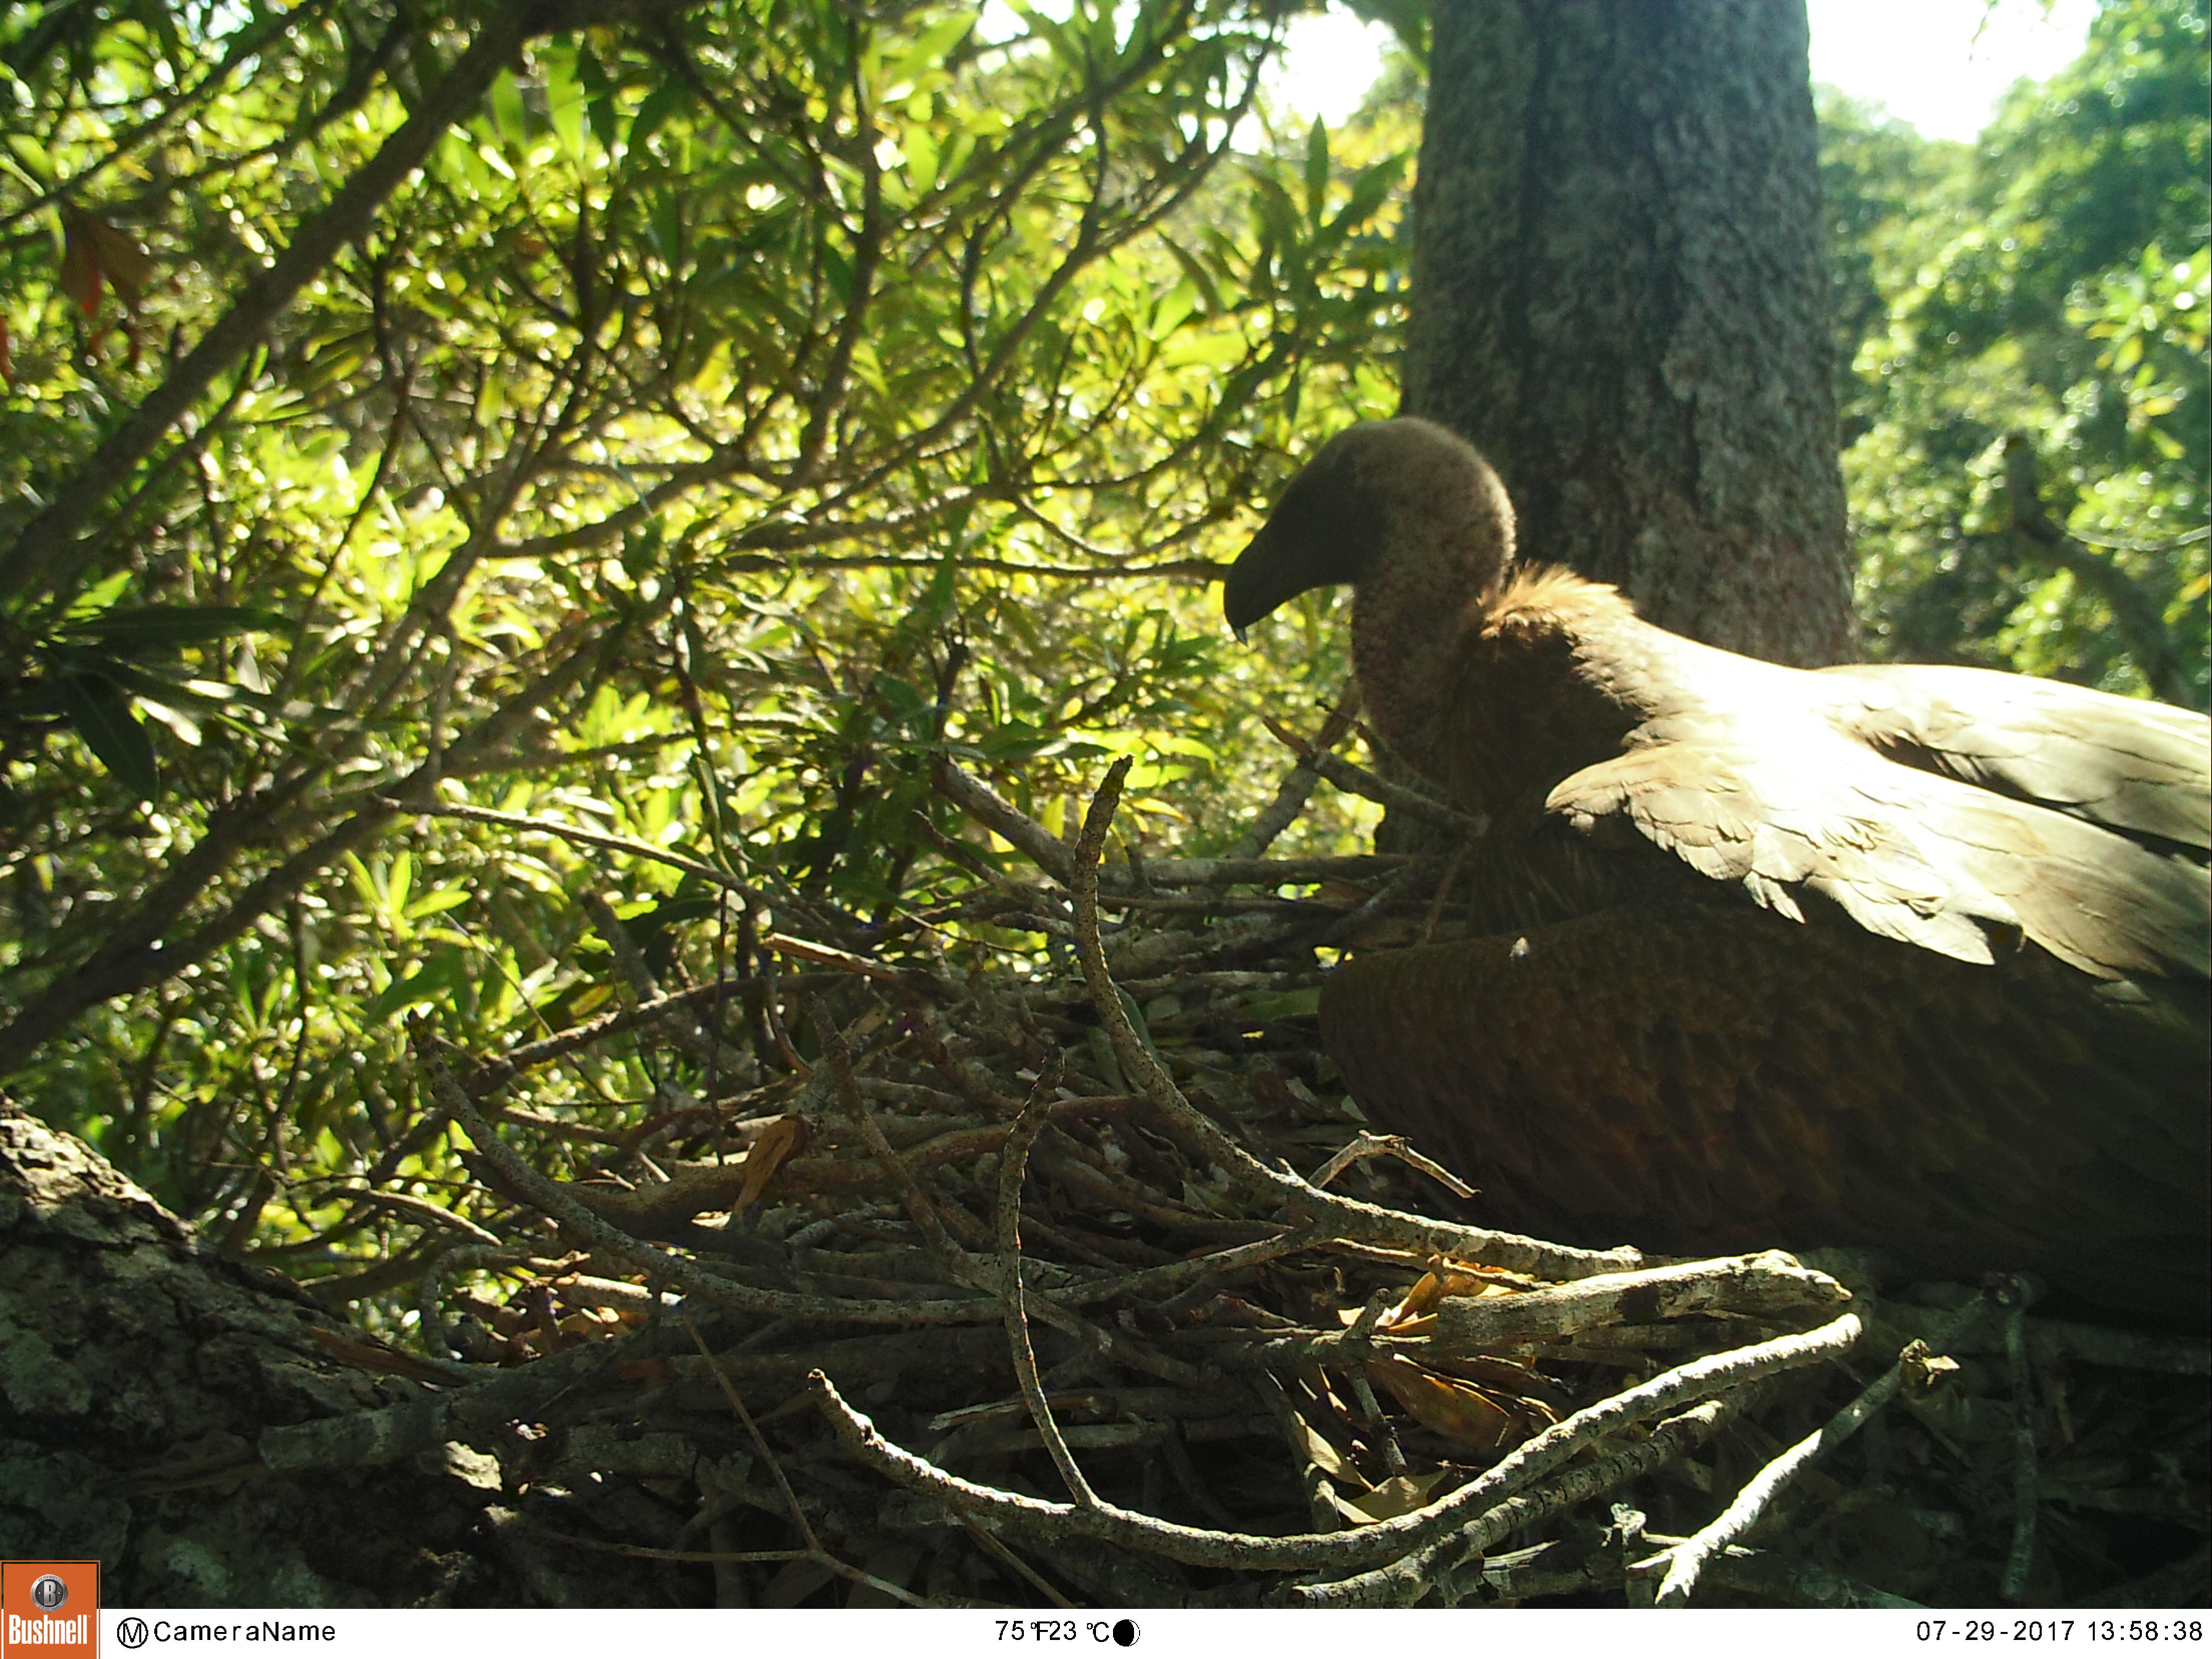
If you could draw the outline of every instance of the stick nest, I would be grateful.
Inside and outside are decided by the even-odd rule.
[[[1470,1225],[1468,1188],[1396,1139],[1370,1134],[1318,1045],[1316,950],[1378,926],[1447,927],[1443,860],[1241,859],[1100,865],[1121,775],[1112,774],[1071,846],[947,763],[939,787],[1037,867],[1013,876],[956,842],[978,885],[960,904],[858,939],[799,902],[706,871],[741,909],[742,973],[669,993],[610,926],[624,974],[619,1011],[503,1057],[458,1054],[417,1030],[422,1111],[402,1151],[456,1125],[487,1202],[326,1300],[416,1288],[416,1346],[333,1335],[334,1352],[424,1385],[408,1407],[270,1431],[262,1454],[274,1468],[331,1467],[444,1447],[501,1488],[508,1543],[554,1570],[580,1553],[634,1558],[640,1600],[732,1605],[1322,1606],[1503,1603],[2173,1604],[2206,1596],[2204,1345],[2029,1317],[2021,1281],[1883,1291],[1872,1261],[1767,1253],[1697,1263],[1566,1247]],[[630,1045],[665,1079],[651,1116],[618,1133],[570,1105],[533,1102],[532,1079],[599,1045]],[[950,921],[1047,940],[1034,974],[959,969],[939,942]],[[372,1198],[418,1210],[392,1158]]]

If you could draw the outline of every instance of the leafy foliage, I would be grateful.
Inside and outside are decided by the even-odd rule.
[[[392,1219],[345,1196],[372,1168],[447,1203],[472,1189],[442,1145],[412,1146],[398,1020],[425,1009],[477,1053],[522,1041],[605,1003],[613,952],[676,979],[739,970],[768,915],[738,916],[664,866],[405,808],[495,807],[676,849],[744,878],[789,927],[854,946],[902,927],[988,851],[928,787],[929,756],[954,753],[1048,819],[1105,753],[1137,757],[1129,835],[1225,845],[1272,781],[1255,710],[1310,702],[1342,663],[1224,649],[1207,583],[1243,515],[1312,432],[1389,407],[1405,147],[1307,131],[1259,155],[1230,151],[1274,38],[1263,15],[1216,0],[1077,5],[1061,20],[1014,4],[994,36],[965,3],[860,10],[825,0],[608,3],[602,25],[532,40],[283,312],[253,315],[253,337],[56,562],[13,572],[0,701],[7,796],[0,853],[14,923],[0,951],[15,1085],[190,1212],[311,1270],[388,1251]],[[0,285],[12,386],[0,414],[1,537],[39,521],[195,340],[254,302],[256,274],[445,87],[481,21],[410,8],[170,6],[17,8],[0,30],[9,113],[0,156]],[[647,1064],[583,1060],[568,1086],[606,1125],[641,1121],[661,1081]],[[975,951],[1033,950],[1036,935],[953,928]]]
[[[2081,60],[2046,83],[2021,85],[1976,146],[1931,143],[1832,98],[1824,106],[1825,166],[1838,258],[1838,325],[1852,372],[1844,391],[1846,462],[1863,561],[1860,588],[1870,650],[1881,657],[1984,662],[2123,690],[2156,690],[2203,708],[2206,694],[2206,362],[2208,161],[2206,11],[2198,0],[2112,0],[2098,16]],[[2070,547],[2019,533],[2037,504],[2017,498],[2030,480]],[[2039,465],[2007,470],[2007,440]]]

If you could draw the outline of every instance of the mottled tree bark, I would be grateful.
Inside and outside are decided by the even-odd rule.
[[[1407,411],[1443,421],[1475,441],[1499,469],[1516,504],[1523,555],[1616,584],[1658,624],[1734,650],[1803,665],[1856,656],[1832,377],[1828,298],[1803,5],[1796,0],[1449,0],[1435,7],[1429,101],[1415,202],[1414,288],[1405,389]]]
[[[369,1346],[278,1274],[224,1260],[91,1149],[0,1097],[0,1559],[100,1559],[106,1604],[136,1607],[653,1604],[665,1599],[659,1580],[621,1556],[566,1544],[507,1492],[495,1461],[453,1442],[351,1467],[273,1468],[260,1453],[270,1431],[340,1422],[431,1397],[414,1383],[368,1374],[333,1357],[331,1346]],[[549,1511],[553,1529],[578,1531],[573,1514]]]

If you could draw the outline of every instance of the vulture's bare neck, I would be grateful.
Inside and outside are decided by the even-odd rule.
[[[1618,751],[1621,739],[1662,701],[1669,667],[1668,637],[1639,621],[1615,590],[1556,568],[1516,568],[1510,562],[1510,534],[1478,522],[1461,538],[1393,538],[1359,584],[1353,618],[1353,651],[1369,718],[1392,748],[1466,809],[1486,814]]]

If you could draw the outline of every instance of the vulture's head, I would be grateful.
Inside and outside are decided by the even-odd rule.
[[[1334,435],[1291,481],[1263,527],[1234,563],[1224,584],[1224,617],[1238,635],[1291,599],[1316,586],[1361,583],[1393,552],[1465,565],[1469,593],[1486,585],[1511,558],[1512,512],[1502,485],[1480,453],[1459,436],[1430,422],[1411,417],[1358,423]]]

